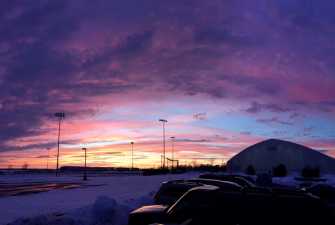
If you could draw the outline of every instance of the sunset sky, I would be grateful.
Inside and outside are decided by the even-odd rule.
[[[0,167],[20,167],[26,163],[31,167],[46,168],[48,148],[50,157],[49,166],[54,168],[57,145],[57,120],[54,116],[54,112],[65,111],[66,117],[62,124],[60,165],[83,165],[83,147],[88,147],[88,165],[93,166],[130,166],[130,140],[135,142],[135,167],[159,167],[162,148],[162,124],[158,122],[159,117],[166,119],[167,157],[171,156],[170,136],[176,136],[175,155],[182,163],[222,163],[247,146],[269,138],[278,138],[296,142],[319,150],[335,157],[335,1],[331,0],[157,0],[25,0],[3,0],[0,4]]]

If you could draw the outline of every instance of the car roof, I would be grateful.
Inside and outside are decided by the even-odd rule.
[[[243,188],[242,186],[234,182],[228,181],[227,181],[212,179],[196,178],[189,181],[193,181],[209,185],[214,185],[214,186],[218,185],[222,187],[223,186],[228,186],[235,187],[240,189]]]
[[[216,191],[220,189],[219,187],[212,185],[202,185],[204,186],[200,186],[192,188],[184,193],[177,201],[168,208],[167,207],[167,212],[172,211],[170,210],[181,201],[184,199],[184,196],[188,195],[193,192],[202,191]]]
[[[246,175],[238,174],[233,174],[217,173],[203,173],[205,174],[200,174],[199,176],[200,178],[204,177],[202,178],[210,177],[214,179],[217,178],[227,178],[225,179],[234,178],[242,178],[249,181],[250,182],[254,182],[254,178],[253,180],[250,176]]]
[[[195,190],[201,190],[212,191],[217,190],[220,188],[214,185],[202,185],[204,186],[200,186],[192,188],[190,191]]]
[[[189,185],[196,184],[200,184],[198,183],[205,185],[207,184],[212,185],[216,185],[214,184],[221,185],[228,185],[233,186],[237,188],[242,188],[242,186],[236,183],[231,181],[227,181],[214,179],[198,178],[194,178],[194,179],[174,180],[168,181],[162,183],[167,185],[170,184],[191,184]]]

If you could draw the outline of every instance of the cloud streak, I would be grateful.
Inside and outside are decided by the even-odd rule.
[[[320,2],[297,0],[272,1],[256,0],[251,3],[244,1],[214,1],[210,3],[198,0],[169,1],[164,3],[151,0],[139,3],[129,0],[119,1],[115,0],[81,1],[76,0],[38,1],[23,2],[5,1],[0,4],[0,151],[26,151],[30,149],[41,149],[51,146],[55,128],[54,112],[61,110],[69,115],[65,129],[65,143],[70,142],[79,145],[83,142],[90,142],[90,135],[101,138],[100,142],[113,139],[128,141],[141,132],[158,139],[159,127],[147,121],[153,121],[161,115],[192,118],[178,127],[185,136],[184,140],[207,140],[207,133],[200,133],[204,138],[194,135],[193,131],[205,128],[220,128],[240,140],[244,134],[254,135],[252,140],[265,139],[275,132],[271,125],[276,124],[281,129],[296,126],[296,133],[305,133],[302,141],[310,144],[316,135],[326,140],[330,138],[330,134],[335,128],[331,126],[321,131],[317,129],[304,132],[304,127],[292,122],[295,118],[311,127],[334,119],[335,79],[333,75],[335,70],[333,63],[334,53],[333,41],[335,35],[332,31],[335,21],[333,16],[334,2],[329,0]],[[157,108],[149,112],[145,110],[158,102],[167,107]],[[106,127],[101,124],[111,119],[122,122]],[[138,117],[124,119],[135,111]],[[222,117],[234,122],[227,124]],[[307,121],[308,116],[314,118],[312,122]],[[151,138],[141,135],[144,141]],[[265,125],[267,130],[259,132]],[[107,136],[103,133],[114,133]]]

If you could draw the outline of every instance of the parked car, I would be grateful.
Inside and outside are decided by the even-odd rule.
[[[315,184],[311,186],[303,189],[303,190],[319,197],[323,200],[330,204],[334,205],[335,208],[335,187],[332,186],[327,184]]]
[[[202,174],[198,177],[200,178],[207,179],[221,180],[224,181],[228,181],[236,183],[244,187],[253,188],[257,186],[253,180],[253,179],[247,176],[237,175],[216,174],[211,173],[206,173],[208,174]]]
[[[287,192],[297,193],[302,192],[301,189],[300,189],[293,187],[286,186],[274,184],[273,185],[268,187],[266,186],[258,186],[252,178],[248,176],[229,174],[224,174],[206,173],[208,174],[203,174],[198,177],[202,178],[213,179],[225,181],[228,181],[236,183],[248,189],[248,191],[258,192],[262,192],[283,193],[289,193]]]
[[[193,188],[189,190],[175,203],[171,206],[154,205],[148,206],[144,206],[138,209],[137,209],[130,213],[129,218],[128,225],[146,225],[157,222],[160,223],[166,223],[168,224],[170,223],[179,224],[189,219],[185,213],[186,217],[182,216],[182,218],[178,218],[179,214],[177,216],[172,213],[178,212],[179,213],[179,209],[185,204],[187,205],[185,209],[192,203],[193,198],[198,196],[197,193],[200,192],[204,192],[209,191],[214,189],[218,189],[218,187],[206,185],[205,186],[201,186]],[[199,204],[193,205],[195,206]]]
[[[291,224],[314,225],[325,225],[332,224],[334,218],[329,209],[319,198],[303,193],[286,193],[273,195],[272,193],[258,193],[242,191],[238,192],[234,191],[230,192],[226,192],[219,188],[211,185],[203,185],[189,190],[171,206],[163,206],[159,205],[145,206],[131,212],[129,216],[129,225],[145,225],[154,223],[165,224],[182,224],[186,222],[191,225],[237,225],[235,224],[246,225],[254,224],[261,225],[276,225]]]
[[[198,179],[179,180],[175,180],[162,183],[160,188],[154,197],[154,203],[156,204],[167,205],[171,205],[175,203],[182,195],[192,188],[205,185],[213,185],[225,190],[226,191],[240,191],[243,187],[235,183],[231,182],[217,180],[196,178]]]
[[[177,200],[185,193],[189,190],[195,187],[201,186],[202,184],[195,182],[191,182],[187,180],[173,180],[171,181],[163,182],[160,187],[158,191],[155,195],[154,198],[154,202],[155,204],[166,205],[172,205]]]

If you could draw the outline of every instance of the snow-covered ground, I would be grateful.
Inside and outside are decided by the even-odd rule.
[[[289,186],[293,186],[298,187],[304,182],[296,179],[296,178],[301,176],[300,175],[299,173],[293,173],[288,176],[282,177],[273,177],[272,180],[273,183]],[[321,181],[317,182],[312,182],[315,184],[317,183],[330,185],[335,187],[335,176],[331,174],[326,174],[321,177],[322,179]]]
[[[0,175],[0,184],[45,183],[81,183],[81,187],[73,189],[57,190],[28,195],[4,197],[0,197],[0,225],[95,225],[123,225],[127,224],[128,213],[139,206],[152,203],[152,197],[159,187],[160,183],[167,180],[177,179],[194,178],[198,176],[198,173],[185,173],[187,174],[171,175],[143,176],[135,175],[91,176],[88,181],[83,182],[81,176],[77,174],[68,174],[57,177],[53,174],[38,174]],[[281,178],[273,178],[273,182],[285,185],[295,186],[299,186],[300,182],[294,179],[299,174],[291,174],[293,175]],[[335,186],[335,176],[328,175],[323,177],[327,179],[326,183]]]
[[[153,195],[158,188],[161,182],[172,179],[191,178],[199,175],[191,172],[186,174],[175,175],[141,176],[136,175],[130,176],[100,176],[90,177],[81,188],[62,190],[53,190],[48,192],[19,196],[13,196],[0,198],[0,224],[3,225],[9,223],[17,225],[54,224],[64,225],[113,224],[117,225],[126,224],[129,211],[139,206],[151,203]],[[37,175],[32,174],[30,175],[10,175],[0,176],[0,183],[18,184],[18,183],[55,182],[57,183],[62,182],[82,183],[82,177],[77,175],[63,175],[57,178],[53,174]]]

